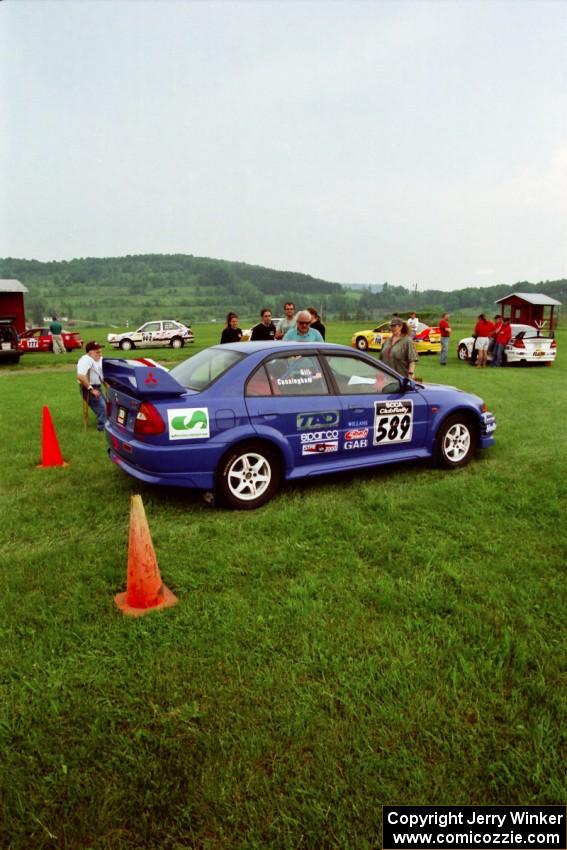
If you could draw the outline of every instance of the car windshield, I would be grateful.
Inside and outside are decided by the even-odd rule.
[[[170,374],[181,384],[189,389],[200,391],[205,389],[245,356],[243,353],[228,349],[223,346],[223,348],[214,348],[205,349],[172,369]]]

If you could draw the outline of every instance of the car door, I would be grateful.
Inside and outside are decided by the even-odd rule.
[[[378,362],[367,359],[353,353],[329,354],[323,356],[324,363],[329,372],[341,406],[341,423],[340,446],[342,450],[365,461],[376,462],[417,457],[424,453],[429,421],[429,408],[419,390]]]
[[[287,443],[292,452],[294,466],[301,469],[311,465],[330,465],[337,462],[340,449],[339,433],[341,416],[339,399],[331,393],[317,352],[286,352],[268,356],[249,378],[245,389],[246,404],[251,421],[259,435]]]
[[[161,322],[149,322],[140,328],[138,332],[141,336],[141,340],[137,344],[142,347],[154,347],[160,344]]]

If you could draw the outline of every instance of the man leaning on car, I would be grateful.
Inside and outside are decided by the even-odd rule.
[[[106,420],[106,401],[102,390],[103,378],[102,355],[102,345],[95,341],[89,341],[86,345],[86,353],[82,355],[77,364],[77,378],[79,382],[81,395],[96,416],[98,430],[103,432]]]

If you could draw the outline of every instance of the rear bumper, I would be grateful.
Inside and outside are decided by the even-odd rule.
[[[122,456],[117,453],[113,448],[108,448],[108,454],[110,459],[125,472],[132,477],[145,483],[165,486],[178,487],[192,489],[201,489],[208,490],[213,489],[214,483],[214,476],[212,473],[200,472],[195,472],[182,474],[178,473],[162,473],[158,474],[140,468],[131,464]]]
[[[509,364],[522,362],[531,363],[545,363],[554,362],[556,358],[556,352],[551,353],[546,353],[540,356],[535,356],[534,354],[520,350],[514,350],[506,349],[505,353],[506,355],[506,359]]]

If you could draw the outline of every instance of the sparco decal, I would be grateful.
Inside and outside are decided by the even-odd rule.
[[[338,438],[338,430],[328,430],[326,431],[309,432],[307,433],[301,434],[301,443],[310,443],[336,439]]]
[[[345,432],[345,440],[347,441],[358,440],[362,439],[367,438],[368,434],[368,427],[363,429],[357,429],[349,430]]]
[[[331,427],[337,425],[339,421],[339,415],[338,411],[323,411],[314,413],[302,413],[297,415],[296,420],[296,425],[299,431],[312,428]]]

